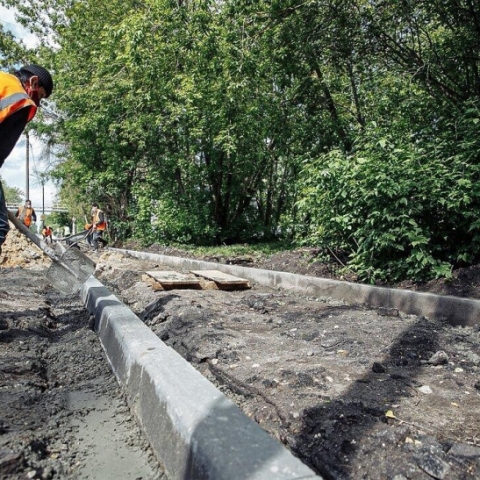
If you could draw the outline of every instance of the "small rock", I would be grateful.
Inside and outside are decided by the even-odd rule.
[[[326,348],[330,348],[338,345],[344,342],[343,341],[341,338],[333,337],[332,337],[324,340],[320,343],[322,347]]]
[[[443,365],[448,363],[449,359],[448,355],[443,351],[438,351],[430,357],[428,361],[429,364],[434,365]]]
[[[431,394],[433,393],[431,389],[428,385],[424,385],[418,388],[419,391],[425,394]]]
[[[399,315],[399,310],[394,308],[379,307],[377,310],[378,315],[383,316],[389,316],[398,317]]]
[[[434,478],[439,480],[443,480],[450,469],[450,465],[437,456],[428,452],[420,458],[417,463],[420,468],[428,474]]]
[[[474,385],[475,389],[480,390],[480,381],[477,381]]]
[[[385,373],[387,369],[386,368],[384,365],[378,362],[374,362],[372,366],[372,372],[377,373]]]
[[[453,444],[448,453],[450,455],[467,459],[472,460],[476,460],[474,459],[480,458],[480,448],[474,446],[457,443]]]

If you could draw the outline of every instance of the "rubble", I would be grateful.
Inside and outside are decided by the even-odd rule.
[[[43,253],[41,249],[31,242],[23,235],[10,223],[10,229],[5,242],[2,246],[2,251],[0,255],[0,268],[13,268],[18,267],[35,270],[44,270],[51,264],[51,260]]]

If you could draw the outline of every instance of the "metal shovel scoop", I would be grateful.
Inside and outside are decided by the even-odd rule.
[[[76,248],[66,249],[62,246],[59,246],[59,253],[49,246],[41,239],[27,228],[24,224],[15,217],[12,212],[8,211],[8,217],[18,230],[39,247],[53,262],[45,274],[47,279],[56,289],[65,294],[73,294],[79,291],[80,287],[95,270],[95,263],[88,257]]]

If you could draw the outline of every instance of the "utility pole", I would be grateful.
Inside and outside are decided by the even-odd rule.
[[[30,147],[29,136],[28,130],[26,133],[25,131],[26,139],[26,171],[25,184],[25,188],[26,200],[30,199],[29,190],[29,151]]]

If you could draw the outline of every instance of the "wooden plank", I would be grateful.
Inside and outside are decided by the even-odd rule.
[[[220,289],[223,288],[250,288],[250,282],[246,279],[238,277],[216,270],[196,270],[190,272],[196,275],[207,279],[216,283]]]
[[[174,271],[147,271],[146,274],[153,278],[156,282],[160,283],[163,288],[174,287],[178,288],[183,287],[196,287],[200,286],[200,280],[194,277]]]
[[[160,283],[156,281],[153,277],[149,276],[150,275],[143,274],[142,277],[142,281],[143,281],[151,286],[154,291],[159,291],[164,290],[164,289]]]

